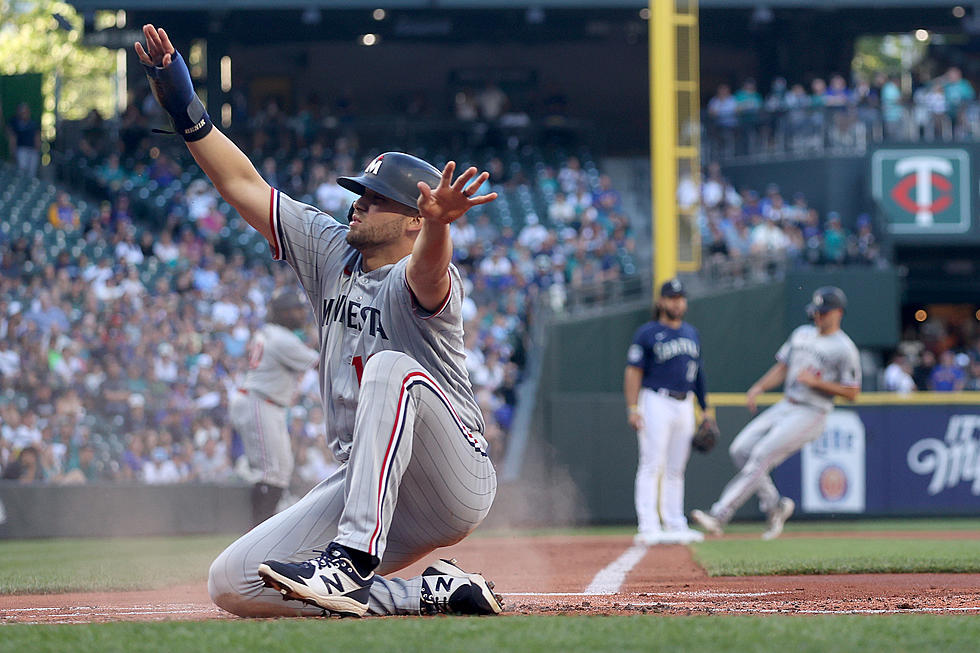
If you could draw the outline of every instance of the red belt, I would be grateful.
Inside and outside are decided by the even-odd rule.
[[[255,396],[259,398],[268,403],[281,408],[285,408],[285,407],[260,394],[261,393],[255,393]],[[242,388],[238,388],[239,393],[246,395],[252,394],[249,390]]]

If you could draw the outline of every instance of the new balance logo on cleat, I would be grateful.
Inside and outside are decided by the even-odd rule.
[[[443,559],[429,567],[422,573],[421,600],[421,613],[426,614],[435,614],[486,615],[499,614],[502,610],[502,598],[492,592],[494,584],[479,574],[472,574],[464,571],[456,565],[456,561]]]
[[[294,599],[319,607],[329,612],[345,616],[362,616],[367,610],[371,584],[374,578],[373,572],[364,577],[358,573],[346,551],[339,545],[332,543],[317,557],[301,563],[290,563],[268,560],[259,565],[258,572],[265,585],[279,591],[285,599]]]

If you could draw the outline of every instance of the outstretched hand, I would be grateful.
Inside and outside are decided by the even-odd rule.
[[[475,167],[468,168],[453,182],[452,177],[455,170],[455,162],[449,161],[444,169],[437,188],[431,188],[424,182],[417,183],[420,193],[417,204],[421,215],[425,218],[447,224],[454,222],[472,207],[490,202],[497,198],[497,192],[481,195],[475,195],[476,192],[489,177],[489,173],[485,171],[478,175]]]
[[[135,42],[135,50],[141,62],[148,66],[167,67],[171,62],[175,50],[167,34],[163,28],[156,28],[151,24],[145,24],[142,29],[147,43],[146,50],[140,42]]]

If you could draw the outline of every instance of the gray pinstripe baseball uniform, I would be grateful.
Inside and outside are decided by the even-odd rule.
[[[472,393],[465,366],[461,316],[462,286],[458,271],[450,265],[451,289],[443,306],[431,314],[416,304],[404,276],[409,257],[371,271],[362,271],[360,253],[346,242],[347,227],[327,215],[273,190],[270,211],[273,257],[287,260],[300,278],[320,326],[320,378],[329,444],[342,467],[296,504],[255,528],[224,551],[210,568],[209,589],[214,603],[236,614],[255,616],[319,614],[321,610],[282,601],[278,592],[263,585],[255,570],[262,560],[302,561],[332,541],[381,558],[378,574],[394,572],[436,549],[459,541],[479,525],[488,512],[496,490],[496,475],[487,453],[483,417]],[[377,578],[371,586],[369,610],[373,614],[419,613],[420,579]]]
[[[286,488],[289,484],[294,463],[286,421],[286,409],[295,396],[299,374],[313,366],[319,354],[304,344],[294,333],[281,325],[269,323],[257,330],[248,346],[249,369],[239,391],[232,394],[229,404],[230,415],[232,423],[241,436],[250,466],[262,474],[260,481],[272,486]]]
[[[777,506],[780,496],[768,472],[822,433],[827,417],[833,407],[833,396],[814,389],[796,380],[802,371],[809,370],[825,380],[848,386],[861,386],[861,371],[859,353],[853,341],[841,330],[822,336],[814,325],[804,325],[795,329],[776,355],[777,360],[787,365],[784,398],[748,423],[729,446],[732,457],[739,471],[724,489],[719,499],[711,508],[711,515],[726,523],[738,508],[754,493],[759,493],[761,511],[769,513]]]

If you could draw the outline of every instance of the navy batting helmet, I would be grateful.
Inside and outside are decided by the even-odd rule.
[[[814,293],[811,302],[806,308],[808,316],[817,313],[824,313],[838,308],[842,310],[846,308],[847,301],[844,292],[839,288],[832,286],[825,286],[817,289]]]
[[[355,177],[338,177],[337,184],[359,195],[364,195],[365,189],[369,189],[385,197],[389,198],[413,209],[417,208],[417,199],[419,195],[417,184],[420,180],[434,188],[440,183],[441,171],[423,160],[408,154],[397,152],[387,152],[373,159],[361,174]]]

